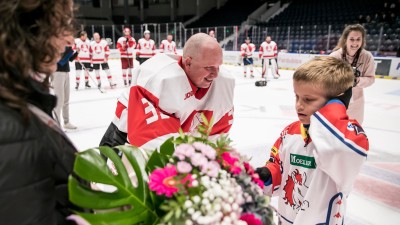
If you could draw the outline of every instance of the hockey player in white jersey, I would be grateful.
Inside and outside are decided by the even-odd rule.
[[[158,54],[139,67],[135,72],[132,87],[121,95],[118,100],[114,119],[108,128],[100,144],[109,146],[122,145],[128,142],[135,146],[153,150],[170,137],[178,135],[180,128],[185,132],[193,132],[202,121],[199,116],[203,113],[210,120],[212,116],[215,122],[210,134],[215,135],[226,133],[230,130],[233,120],[233,97],[235,81],[232,77],[218,70],[222,62],[222,50],[214,39],[204,33],[198,33],[188,39],[183,50],[183,56],[171,54]]]
[[[176,44],[173,40],[173,36],[172,34],[168,34],[167,37],[167,39],[162,40],[161,44],[159,49],[160,53],[164,53],[177,54],[176,48]]]
[[[266,39],[261,45],[259,49],[259,58],[262,59],[262,77],[266,76],[268,73],[269,66],[271,69],[271,75],[276,79],[280,77],[278,70],[277,59],[278,53],[277,44],[273,41],[272,41],[270,36],[267,36]]]
[[[250,37],[248,37],[245,39],[245,43],[242,44],[240,50],[241,48],[241,55],[243,59],[243,67],[244,77],[248,76],[247,75],[247,67],[250,67],[250,77],[253,78],[254,78],[253,71],[253,54],[255,50],[256,46],[252,43],[251,42]]]
[[[137,53],[139,63],[142,64],[147,60],[155,55],[156,47],[154,40],[150,39],[150,32],[149,30],[145,30],[144,33],[144,37],[138,40],[137,49],[136,55]]]
[[[132,71],[134,67],[134,61],[135,55],[134,53],[136,45],[136,40],[131,36],[131,32],[130,28],[126,27],[125,27],[123,33],[124,31],[124,36],[119,38],[117,42],[117,48],[119,49],[120,53],[120,57],[122,69],[122,74],[124,82],[124,85],[127,86],[129,81],[129,85],[131,84],[132,76]]]
[[[87,34],[85,31],[81,31],[80,33],[79,31],[79,38],[76,38],[73,46],[73,50],[80,52],[75,60],[76,76],[76,85],[75,89],[78,90],[80,83],[80,78],[83,71],[82,70],[82,64],[83,64],[85,68],[91,68],[91,63],[90,46],[90,42],[87,38]],[[85,87],[90,89],[88,73],[84,73],[85,81]]]
[[[100,70],[100,65],[102,69],[106,74],[111,88],[115,87],[116,85],[113,81],[113,80],[109,67],[108,62],[108,58],[110,54],[110,50],[107,41],[103,39],[102,40],[100,36],[97,32],[93,34],[94,41],[91,42],[90,50],[92,62],[99,88],[101,87]]]
[[[302,225],[319,224],[329,225],[344,224],[346,213],[347,199],[357,176],[368,154],[369,142],[360,124],[355,120],[349,118],[346,111],[350,101],[354,79],[353,70],[349,64],[333,57],[320,57],[312,60],[300,66],[293,75],[293,85],[296,98],[295,105],[299,120],[286,127],[270,151],[270,158],[264,167],[257,168],[256,171],[264,182],[264,190],[268,195],[278,196],[278,213],[282,225]]]

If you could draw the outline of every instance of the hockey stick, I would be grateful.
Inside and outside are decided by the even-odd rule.
[[[95,84],[100,92],[102,93],[106,93],[104,92],[106,91],[102,90],[101,89],[98,85],[98,84],[95,80],[91,75],[87,69],[83,64],[83,63],[79,61],[79,62],[82,67],[82,68],[87,74]]]

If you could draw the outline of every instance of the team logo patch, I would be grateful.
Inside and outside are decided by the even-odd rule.
[[[286,183],[283,189],[285,192],[283,199],[285,202],[285,204],[291,206],[293,210],[297,212],[300,210],[304,211],[305,210],[310,207],[309,206],[309,202],[303,199],[308,189],[308,186],[306,185],[307,179],[307,175],[306,173],[300,174],[299,170],[295,169],[288,177],[286,181]]]
[[[293,165],[302,167],[311,169],[315,169],[316,167],[316,165],[314,157],[305,156],[301,155],[294,154],[290,154],[290,164]]]
[[[347,129],[350,131],[354,131],[354,127],[352,123],[350,122],[348,122]]]

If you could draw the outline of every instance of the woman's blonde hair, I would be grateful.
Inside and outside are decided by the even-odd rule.
[[[354,75],[353,70],[349,64],[339,59],[329,56],[324,56],[322,57],[317,57],[303,64],[297,68],[293,76],[293,81],[304,82],[309,83],[320,87],[326,91],[326,97],[331,98],[345,92],[349,88],[353,86],[354,80]]]
[[[33,72],[46,72],[43,67],[46,63],[53,62],[58,57],[59,51],[52,40],[55,36],[61,38],[67,33],[73,32],[73,28],[72,23],[74,10],[72,0],[9,0],[5,1],[0,1],[0,100],[8,106],[21,112],[24,116],[28,116],[28,112],[25,100],[30,93],[29,84],[29,80]]]

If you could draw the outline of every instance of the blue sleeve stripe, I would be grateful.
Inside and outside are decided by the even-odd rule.
[[[352,150],[359,154],[360,155],[366,157],[367,155],[367,154],[361,151],[355,147],[350,143],[347,141],[342,137],[327,124],[317,113],[314,113],[314,115],[321,123],[322,124],[338,139],[344,144]]]

